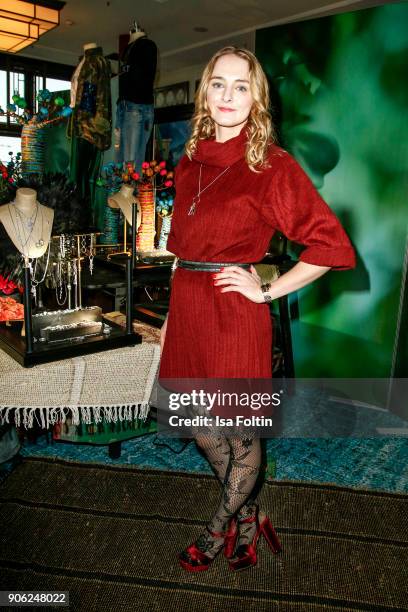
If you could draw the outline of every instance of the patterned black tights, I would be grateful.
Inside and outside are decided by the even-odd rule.
[[[216,538],[211,535],[208,530],[226,532],[230,518],[237,513],[238,519],[252,516],[255,512],[254,500],[250,498],[258,478],[261,462],[261,447],[259,438],[254,436],[242,437],[228,437],[207,433],[195,433],[195,439],[197,444],[204,452],[222,486],[222,492],[219,506],[214,516],[196,542],[197,547],[204,552],[208,557],[213,558],[220,549],[223,543],[223,538]],[[242,545],[251,541],[257,525],[253,522],[240,525],[238,545]]]

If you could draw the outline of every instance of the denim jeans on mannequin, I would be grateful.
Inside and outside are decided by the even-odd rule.
[[[119,150],[116,157],[116,162],[133,162],[135,166],[135,171],[140,173],[142,163],[145,159],[146,146],[152,132],[154,117],[154,108],[153,104],[138,104],[128,101],[122,100],[117,103],[116,124],[116,129],[120,129],[120,141]]]

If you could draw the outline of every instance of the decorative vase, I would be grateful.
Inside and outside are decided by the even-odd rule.
[[[166,250],[167,248],[167,242],[168,236],[170,232],[171,226],[171,216],[166,216],[162,218],[162,223],[159,242],[158,247],[160,249]]]
[[[39,128],[34,123],[30,123],[23,125],[21,135],[22,173],[25,178],[34,173],[41,174],[44,172],[45,140],[46,136],[45,129]]]
[[[117,244],[119,241],[119,229],[120,213],[120,209],[112,209],[105,201],[105,205],[103,213],[103,234],[100,235],[99,240],[99,244]],[[117,188],[112,190],[108,191],[107,197],[108,197],[119,191]]]
[[[141,223],[136,238],[136,247],[137,251],[142,252],[150,251],[154,250],[155,224],[155,208],[153,188],[151,185],[140,185],[138,191],[138,198],[140,203],[141,213]]]

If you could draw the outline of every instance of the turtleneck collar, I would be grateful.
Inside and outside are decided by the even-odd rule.
[[[246,124],[245,124],[238,135],[224,142],[217,142],[214,138],[199,140],[197,144],[197,148],[193,158],[196,161],[205,165],[217,167],[221,168],[225,168],[245,157],[247,139]]]

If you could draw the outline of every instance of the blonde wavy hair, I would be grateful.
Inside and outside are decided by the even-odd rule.
[[[260,172],[255,168],[268,167],[267,157],[269,145],[277,141],[276,133],[269,110],[270,104],[268,82],[262,67],[254,54],[246,49],[232,46],[228,46],[221,49],[212,56],[204,70],[195,97],[195,110],[191,122],[191,135],[185,146],[186,153],[191,161],[196,149],[199,140],[211,138],[215,135],[215,123],[211,117],[207,102],[207,92],[210,80],[217,60],[224,55],[233,54],[246,60],[249,64],[250,88],[253,99],[253,104],[248,118],[247,125],[249,136],[246,149],[246,161],[250,169],[255,172]]]

